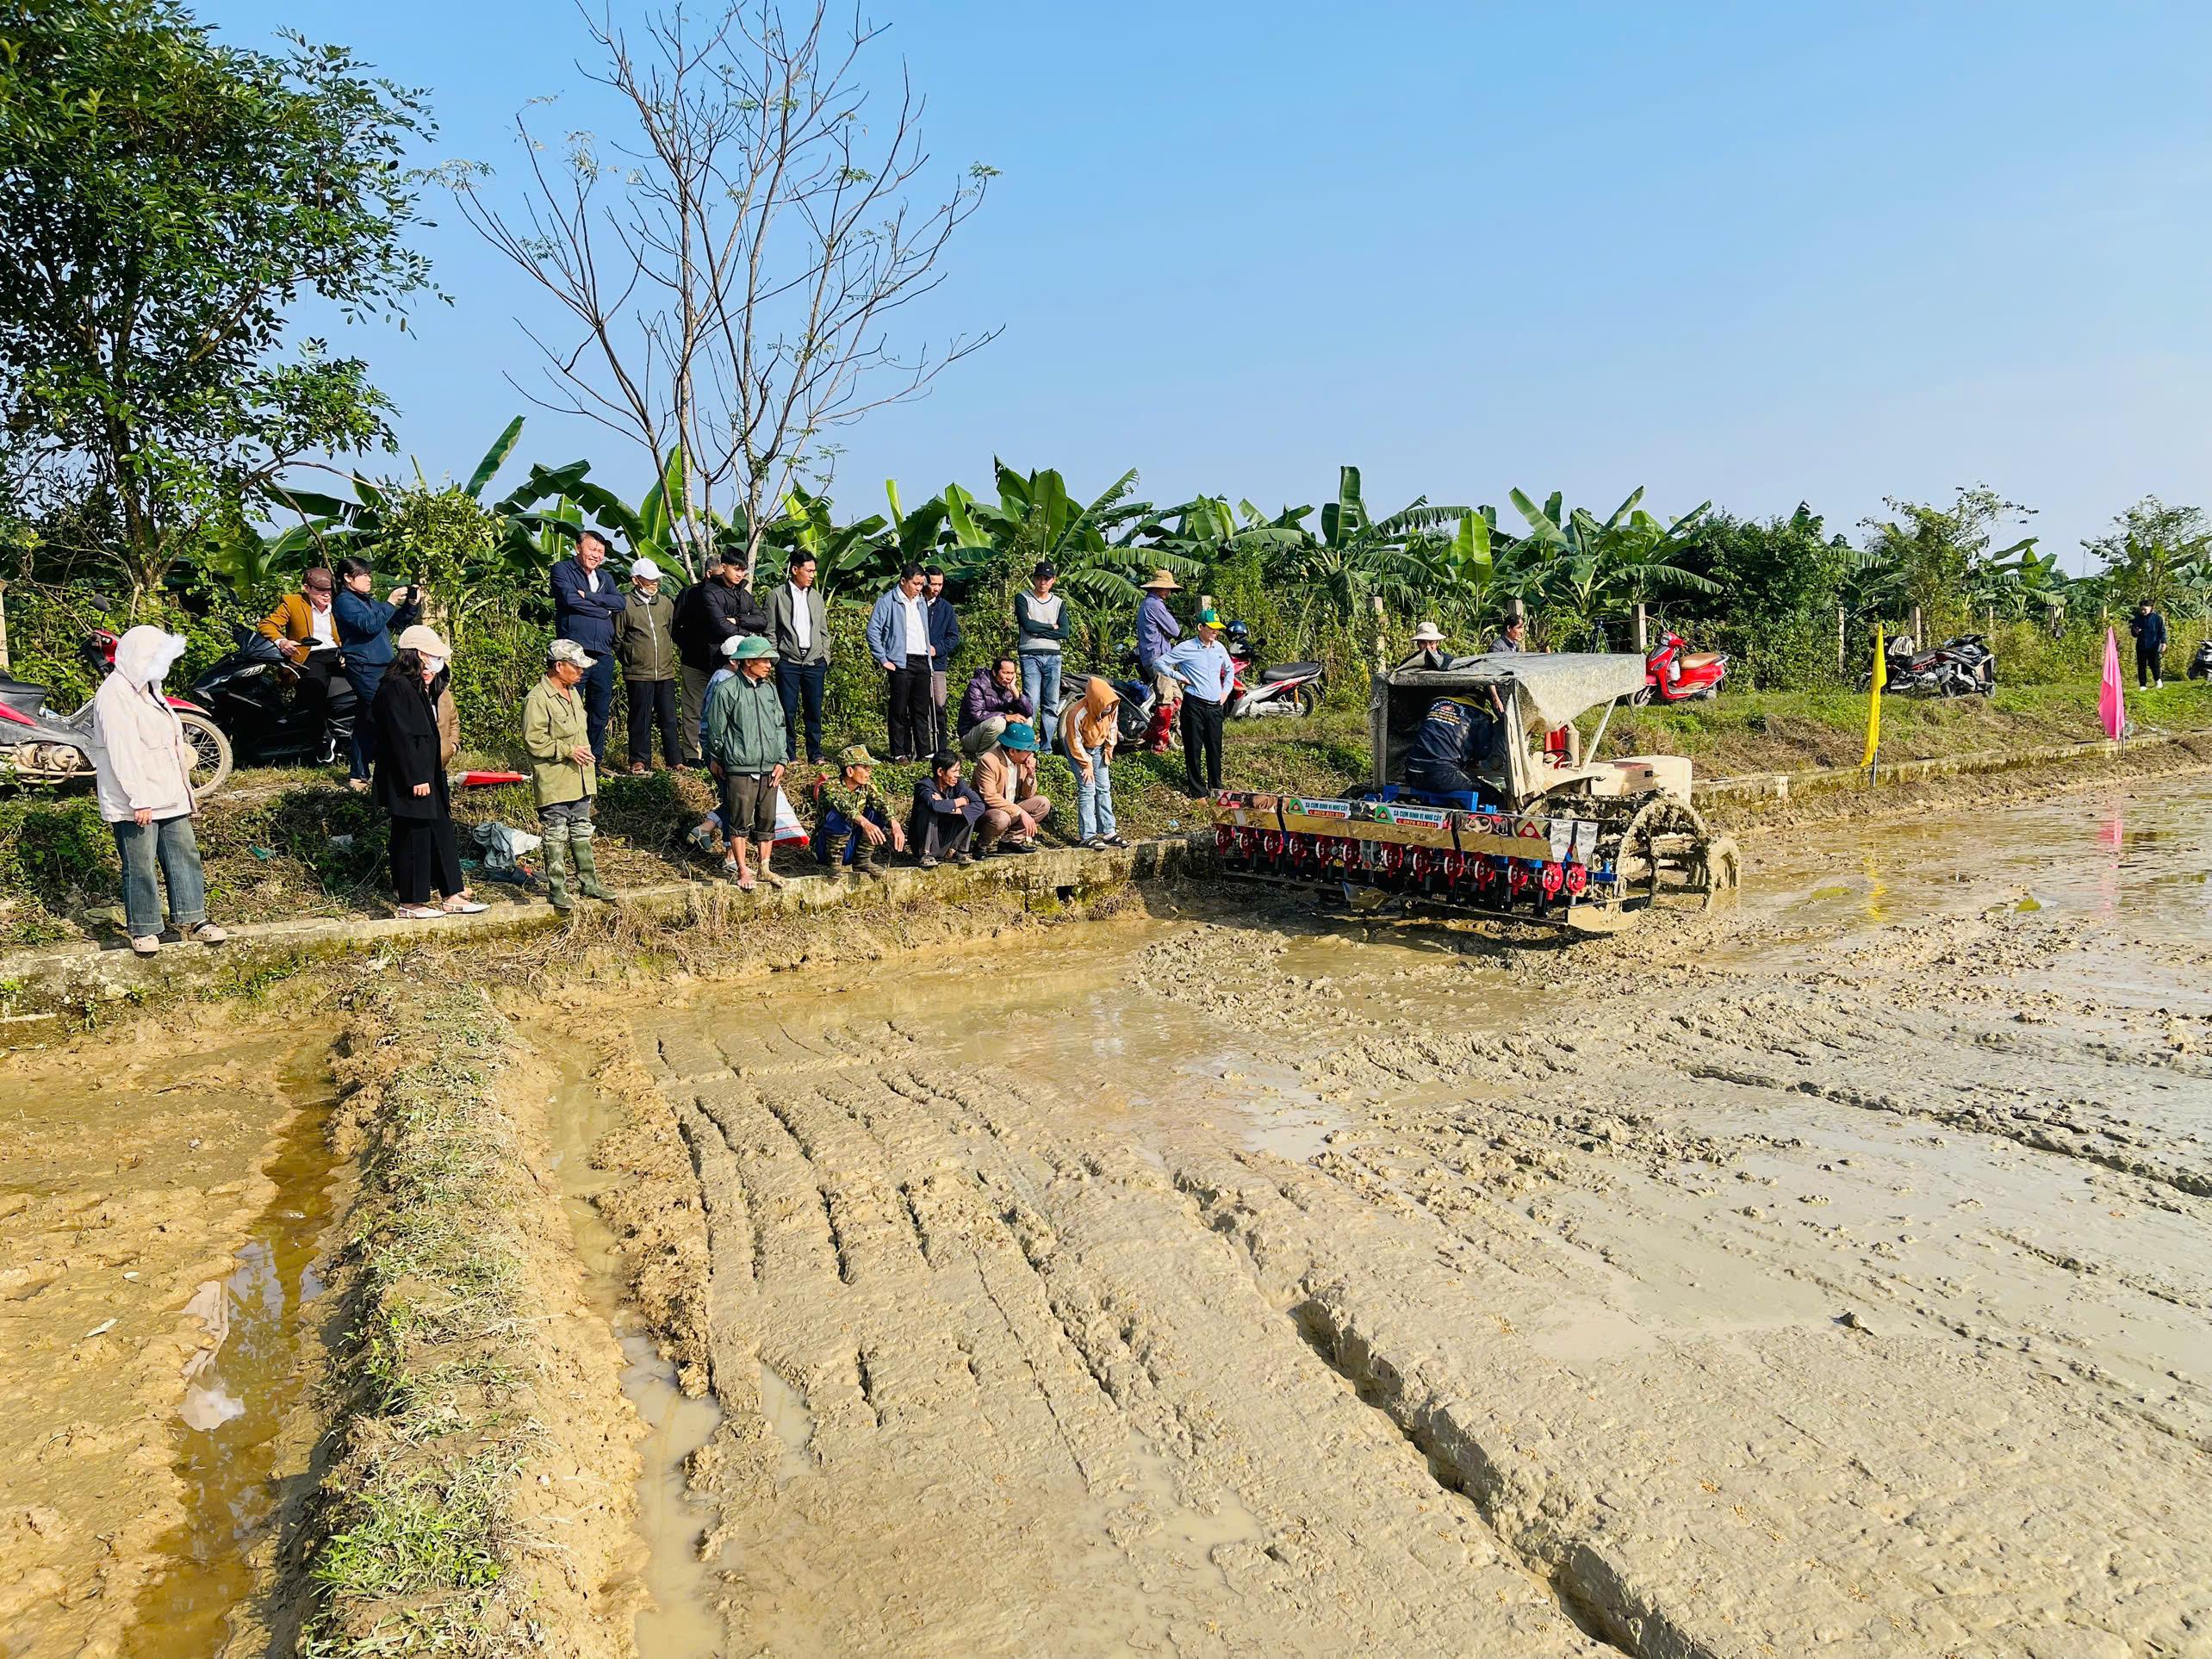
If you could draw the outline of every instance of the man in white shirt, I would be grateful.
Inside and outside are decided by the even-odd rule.
[[[786,581],[775,588],[768,599],[769,637],[777,652],[776,680],[786,724],[787,759],[797,757],[795,724],[803,711],[807,760],[818,763],[823,753],[822,717],[830,644],[823,599],[816,584],[816,560],[802,550],[791,558]]]
[[[922,593],[926,578],[923,566],[910,562],[904,567],[898,582],[878,599],[866,631],[871,653],[887,676],[887,743],[892,762],[910,762],[924,751],[933,729],[930,702],[932,653]]]

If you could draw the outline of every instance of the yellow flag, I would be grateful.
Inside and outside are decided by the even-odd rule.
[[[1870,685],[1866,745],[1861,765],[1871,767],[1874,762],[1880,743],[1882,691],[1886,684],[1886,650],[1883,630],[1878,623],[1873,639],[1873,660]]]

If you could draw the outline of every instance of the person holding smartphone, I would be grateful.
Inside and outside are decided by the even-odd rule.
[[[332,606],[343,669],[357,697],[357,710],[350,760],[351,787],[357,792],[369,792],[376,749],[375,698],[395,653],[392,633],[414,625],[420,618],[422,594],[419,585],[394,588],[383,601],[374,598],[372,569],[366,560],[347,556],[337,568],[339,585]]]

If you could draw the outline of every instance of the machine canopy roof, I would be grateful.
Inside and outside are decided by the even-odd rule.
[[[1443,693],[1479,686],[1511,687],[1518,702],[1525,730],[1544,733],[1565,724],[1587,710],[1634,693],[1647,683],[1645,658],[1631,654],[1495,653],[1456,658],[1440,671],[1406,668],[1382,676],[1391,687]]]

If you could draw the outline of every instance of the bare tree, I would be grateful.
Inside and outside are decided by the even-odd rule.
[[[835,451],[828,435],[875,409],[919,395],[946,367],[997,337],[997,329],[904,352],[890,338],[891,315],[943,281],[939,262],[954,231],[981,203],[994,169],[971,165],[935,206],[910,206],[906,189],[930,162],[918,130],[924,107],[902,64],[896,110],[871,122],[859,73],[862,54],[883,31],[854,10],[848,23],[832,24],[828,0],[816,0],[793,22],[774,0],[724,0],[711,13],[679,3],[647,19],[635,44],[606,14],[583,20],[605,66],[579,71],[619,98],[635,129],[604,146],[594,134],[572,131],[556,149],[533,136],[527,110],[516,120],[530,165],[521,204],[503,209],[486,199],[487,167],[461,164],[444,171],[466,219],[557,302],[574,325],[556,339],[525,327],[545,357],[543,382],[517,386],[540,407],[589,419],[643,447],[666,482],[675,555],[692,569],[725,520],[742,540],[748,571],[794,481],[822,471]]]

